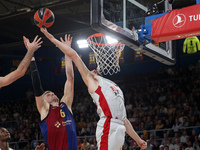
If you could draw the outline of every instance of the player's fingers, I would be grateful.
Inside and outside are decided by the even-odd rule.
[[[44,42],[42,41],[41,41],[37,44],[40,45]]]
[[[43,32],[44,32],[44,28],[40,28],[40,31]]]
[[[71,37],[70,40],[71,43],[73,38],[73,37]]]
[[[25,36],[23,36],[24,45],[25,44],[27,43],[27,40]]]
[[[42,27],[41,29],[40,27],[40,31],[45,34],[47,31],[47,29]]]
[[[40,146],[38,146],[37,145],[36,150],[39,150],[40,148]]]
[[[28,51],[28,40],[24,35],[23,37],[23,41],[26,48]]]
[[[146,144],[145,142],[142,146],[143,149],[145,149],[147,145]]]
[[[23,37],[23,38],[26,43],[29,42],[29,39],[24,36]]]
[[[41,41],[37,44],[39,45],[43,43],[43,41]]]
[[[40,146],[41,149],[44,150],[45,148],[45,144],[43,142]]]
[[[47,29],[48,28],[43,28],[44,30],[44,32],[48,32]]]
[[[39,37],[41,38],[37,39],[36,43],[41,42],[39,41],[43,38]]]
[[[43,146],[45,146],[45,143],[40,144]]]
[[[33,42],[35,42],[37,40],[38,36],[37,34],[36,37],[35,37]]]
[[[29,44],[30,42],[28,38],[27,37],[26,39]]]
[[[70,34],[68,34],[68,41],[70,41]]]
[[[67,36],[69,35],[65,34],[65,41],[67,41]]]
[[[63,38],[61,36],[60,38],[61,42],[64,42]]]

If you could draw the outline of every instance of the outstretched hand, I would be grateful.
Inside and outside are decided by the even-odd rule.
[[[55,39],[53,35],[49,33],[47,29],[45,28],[40,28],[40,30],[48,39],[54,43],[55,40],[53,39]],[[62,37],[60,37],[61,42],[69,46],[70,47],[71,47],[72,39],[72,37],[70,37],[70,33],[68,36],[66,33],[64,41]]]
[[[54,40],[54,36],[48,32],[46,28],[40,28],[40,30],[51,42],[52,40],[53,38]]]
[[[72,36],[71,38],[69,33],[68,37],[66,33],[65,38],[65,39],[64,41],[62,37],[60,37],[61,42],[69,46],[70,48],[71,46],[72,40]]]
[[[40,38],[42,37],[38,38],[38,34],[34,39],[32,43],[30,43],[29,39],[24,36],[23,37],[24,42],[25,46],[28,51],[34,52],[39,48],[40,48],[42,43],[44,42],[40,40],[43,38]]]
[[[142,148],[140,149],[146,149],[147,145],[147,143],[143,140],[139,141],[141,142],[137,142],[138,146]]]
[[[35,149],[36,150],[45,150],[45,144],[43,142],[42,144],[37,146]]]

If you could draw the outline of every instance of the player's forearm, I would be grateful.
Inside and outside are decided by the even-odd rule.
[[[56,39],[53,35],[46,31],[41,28],[41,30],[49,40],[53,43],[66,55],[74,62],[78,69],[86,85],[88,86],[88,82],[87,78],[89,71],[79,56],[76,51],[69,46]]]
[[[67,79],[69,79],[73,80],[74,78],[74,73],[73,69],[72,60],[66,55],[65,55],[66,69],[66,73]]]
[[[21,77],[21,76],[16,69],[15,71],[14,71],[3,77],[0,77],[0,88],[8,85],[12,83]]]
[[[71,48],[71,47],[66,44],[65,44],[58,40],[51,34],[45,29],[41,28],[41,32],[53,43],[66,55],[68,56],[74,61],[72,57],[77,53]]]
[[[30,65],[31,72],[31,76],[34,92],[34,93],[36,97],[40,97],[44,92],[43,88],[42,87],[39,74],[35,60],[33,60],[33,57]]]
[[[54,37],[52,36],[49,37],[48,35],[47,37],[50,41],[56,45],[56,47],[58,47],[62,52],[73,60],[73,58],[72,57],[77,54],[76,53],[70,46],[69,46],[61,42]]]
[[[22,77],[24,75],[27,70],[27,68],[28,68],[31,61],[32,55],[33,57],[33,52],[31,51],[27,51],[27,52],[24,58],[20,63],[17,69],[17,71]]]
[[[126,128],[126,133],[131,137],[137,142],[139,142],[141,139],[135,131],[132,126],[129,120],[127,118],[124,120],[124,124]]]
[[[69,46],[63,43],[56,39],[55,38],[54,43],[65,55],[67,55],[73,62],[74,60],[78,55],[74,49],[73,49]]]

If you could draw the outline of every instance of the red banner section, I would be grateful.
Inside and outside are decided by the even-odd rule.
[[[156,43],[173,40],[185,38],[193,36],[196,36],[200,35],[200,4],[196,4],[196,5],[191,6],[180,9],[177,9],[173,10],[159,18],[155,19],[152,24],[151,37]]]

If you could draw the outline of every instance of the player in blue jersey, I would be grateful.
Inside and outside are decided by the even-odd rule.
[[[41,118],[40,126],[41,130],[42,133],[48,146],[48,150],[78,150],[77,143],[76,127],[71,108],[73,100],[74,92],[74,75],[72,63],[71,59],[67,56],[65,56],[66,66],[66,72],[67,80],[65,84],[64,91],[64,95],[61,100],[60,102],[58,98],[52,91],[48,91],[44,92],[42,87],[41,84],[39,74],[35,60],[35,58],[33,57],[30,65],[32,81],[35,95],[37,108],[40,114]],[[71,46],[72,38],[72,37],[65,35],[65,40],[61,39],[62,43],[67,44],[65,45]]]

